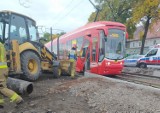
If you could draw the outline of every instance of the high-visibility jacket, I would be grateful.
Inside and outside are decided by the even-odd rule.
[[[6,79],[7,75],[8,77],[8,68],[7,70],[8,66],[7,68],[6,58],[6,54],[4,46],[1,42],[0,45],[0,84],[4,84],[3,85],[7,83],[5,83]]]
[[[6,57],[6,53],[4,45],[0,42],[0,68],[7,68]]]
[[[76,50],[72,49],[70,52],[69,57],[70,60],[76,60]]]
[[[4,45],[1,43],[0,42],[0,104],[1,106],[4,102],[4,100],[2,96],[1,95],[2,94],[10,98],[11,102],[15,102],[18,103],[24,100],[15,92],[7,88],[6,82],[8,74],[8,69],[6,61],[6,53]]]

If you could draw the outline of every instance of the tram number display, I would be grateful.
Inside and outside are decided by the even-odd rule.
[[[111,36],[109,37],[118,38],[119,36],[119,34],[113,33],[109,35]]]

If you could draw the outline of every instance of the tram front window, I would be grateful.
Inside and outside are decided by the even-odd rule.
[[[105,42],[105,57],[109,59],[115,60],[119,60],[124,58],[125,52],[125,38],[124,31],[117,29],[110,29],[109,28],[107,37],[105,37],[106,41]]]

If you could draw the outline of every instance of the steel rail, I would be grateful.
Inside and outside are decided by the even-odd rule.
[[[160,77],[151,76],[149,75],[150,76],[146,75],[148,76],[142,74],[132,73],[123,73],[120,75],[118,75],[114,78],[117,79],[124,80],[125,81],[134,83],[139,84],[146,85],[144,86],[149,86],[160,89]]]
[[[134,73],[122,72],[121,74],[123,75],[128,74],[133,75],[137,75],[147,77],[152,78],[156,78],[160,79],[160,77],[157,76],[147,75],[148,74],[144,75],[146,74]]]

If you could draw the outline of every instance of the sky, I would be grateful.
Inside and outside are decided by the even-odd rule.
[[[35,20],[38,26],[46,26],[44,27],[48,28],[52,27],[54,29],[60,29],[58,30],[53,30],[53,33],[60,32],[63,30],[65,32],[69,32],[74,30],[81,26],[85,25],[88,21],[88,19],[91,13],[95,11],[94,7],[92,5],[89,1],[90,0],[1,0],[0,5],[0,10],[10,10],[21,14],[26,15],[30,17]],[[50,29],[46,30],[49,31],[49,30]]]

